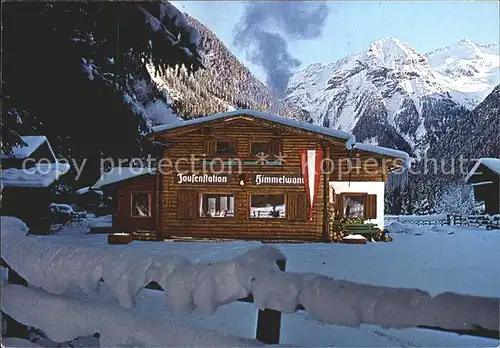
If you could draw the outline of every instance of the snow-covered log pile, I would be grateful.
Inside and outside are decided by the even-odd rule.
[[[86,302],[64,304],[70,300],[60,295],[88,294],[99,289],[100,280],[122,307],[129,309],[134,307],[136,294],[151,281],[155,281],[165,290],[167,306],[178,315],[191,312],[203,314],[212,313],[220,306],[253,294],[255,304],[260,308],[270,308],[285,312],[294,312],[301,306],[314,318],[325,323],[352,326],[358,326],[363,323],[395,328],[426,326],[459,331],[480,328],[497,331],[499,326],[498,310],[500,303],[499,298],[487,298],[448,293],[444,293],[434,297],[421,290],[383,287],[338,280],[315,274],[280,272],[275,261],[285,258],[278,249],[268,246],[252,249],[232,260],[193,264],[183,257],[174,255],[162,256],[140,253],[126,248],[98,247],[77,247],[48,242],[44,239],[26,236],[26,226],[20,220],[10,217],[2,217],[2,259],[30,284],[46,290],[23,289],[31,293],[11,298],[17,290],[3,291],[4,301],[2,309],[17,320],[32,320],[23,313],[22,300],[40,296],[50,302],[62,302],[61,306],[77,306],[79,312],[84,309],[90,313],[76,318],[93,318],[102,314],[98,307]],[[76,324],[66,320],[57,324],[60,331],[66,325],[71,331]],[[32,306],[41,310],[40,301],[33,300]],[[106,330],[99,326],[92,329]]]

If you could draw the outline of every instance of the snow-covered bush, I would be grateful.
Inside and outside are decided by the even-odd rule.
[[[75,211],[73,209],[70,205],[66,204],[63,204],[51,203],[49,207],[50,211],[54,213],[61,214],[71,214]]]
[[[444,192],[438,199],[436,205],[436,212],[442,214],[447,214],[468,215],[474,210],[475,204],[474,196],[472,187],[468,185],[462,184],[454,184],[447,187]]]

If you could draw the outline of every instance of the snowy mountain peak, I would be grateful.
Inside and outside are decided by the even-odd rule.
[[[484,99],[500,81],[500,57],[498,49],[498,45],[479,45],[468,39],[463,39],[457,43],[431,52],[426,54],[428,61],[440,83],[447,86],[455,100],[464,105],[471,108]]]
[[[405,65],[409,65],[422,64],[427,65],[427,61],[424,56],[419,53],[408,44],[405,42],[392,37],[388,37],[372,42],[367,51],[363,52],[367,57],[378,59],[384,66],[391,68],[399,68]]]
[[[324,126],[353,132],[360,141],[372,140],[383,146],[394,147],[422,155],[445,129],[449,120],[458,117],[478,104],[500,82],[499,69],[499,55],[492,54],[495,50],[495,46],[481,46],[469,40],[463,40],[458,43],[424,55],[418,52],[407,43],[392,37],[388,37],[372,42],[364,51],[346,56],[334,63],[326,64],[313,64],[293,75],[288,86],[286,101],[308,113],[308,121]]]
[[[442,60],[450,59],[453,60],[469,60],[485,58],[484,57],[485,54],[489,54],[488,50],[478,45],[472,41],[468,39],[463,39],[455,44],[446,46],[442,48],[433,51],[426,54],[426,56],[436,64],[439,59]]]
[[[480,45],[481,49],[485,52],[490,54],[494,54],[495,55],[500,56],[500,44],[498,43],[494,44]]]
[[[456,46],[471,47],[477,47],[478,45],[470,39],[464,38],[457,42]]]

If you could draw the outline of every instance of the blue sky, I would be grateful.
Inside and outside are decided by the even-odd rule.
[[[480,44],[500,43],[499,1],[476,1],[405,1],[328,1],[330,12],[321,37],[312,41],[288,41],[290,52],[302,62],[301,68],[316,62],[329,63],[337,60],[348,54],[357,52],[368,46],[371,41],[390,36],[403,40],[422,53],[454,43],[466,38]],[[246,60],[243,52],[232,45],[233,29],[243,14],[245,2],[229,1],[171,1],[175,6],[194,17],[210,28],[241,61],[261,80],[265,81],[264,75],[261,69]]]

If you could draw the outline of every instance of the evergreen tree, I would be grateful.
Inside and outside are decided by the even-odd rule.
[[[146,68],[150,64],[158,74],[182,63],[189,74],[203,67],[197,48],[198,33],[189,25],[181,13],[167,2],[146,3],[90,2],[8,2],[3,4],[3,76],[2,85],[4,97],[2,108],[2,152],[9,153],[11,148],[19,142],[19,135],[42,134],[47,136],[59,156],[71,157],[80,161],[87,160],[85,172],[89,176],[83,181],[87,184],[92,183],[99,174],[100,158],[104,157],[127,158],[143,155],[142,135],[148,131],[148,123],[143,114],[143,103],[164,97],[154,84]],[[148,88],[139,92],[135,87],[139,81]]]

